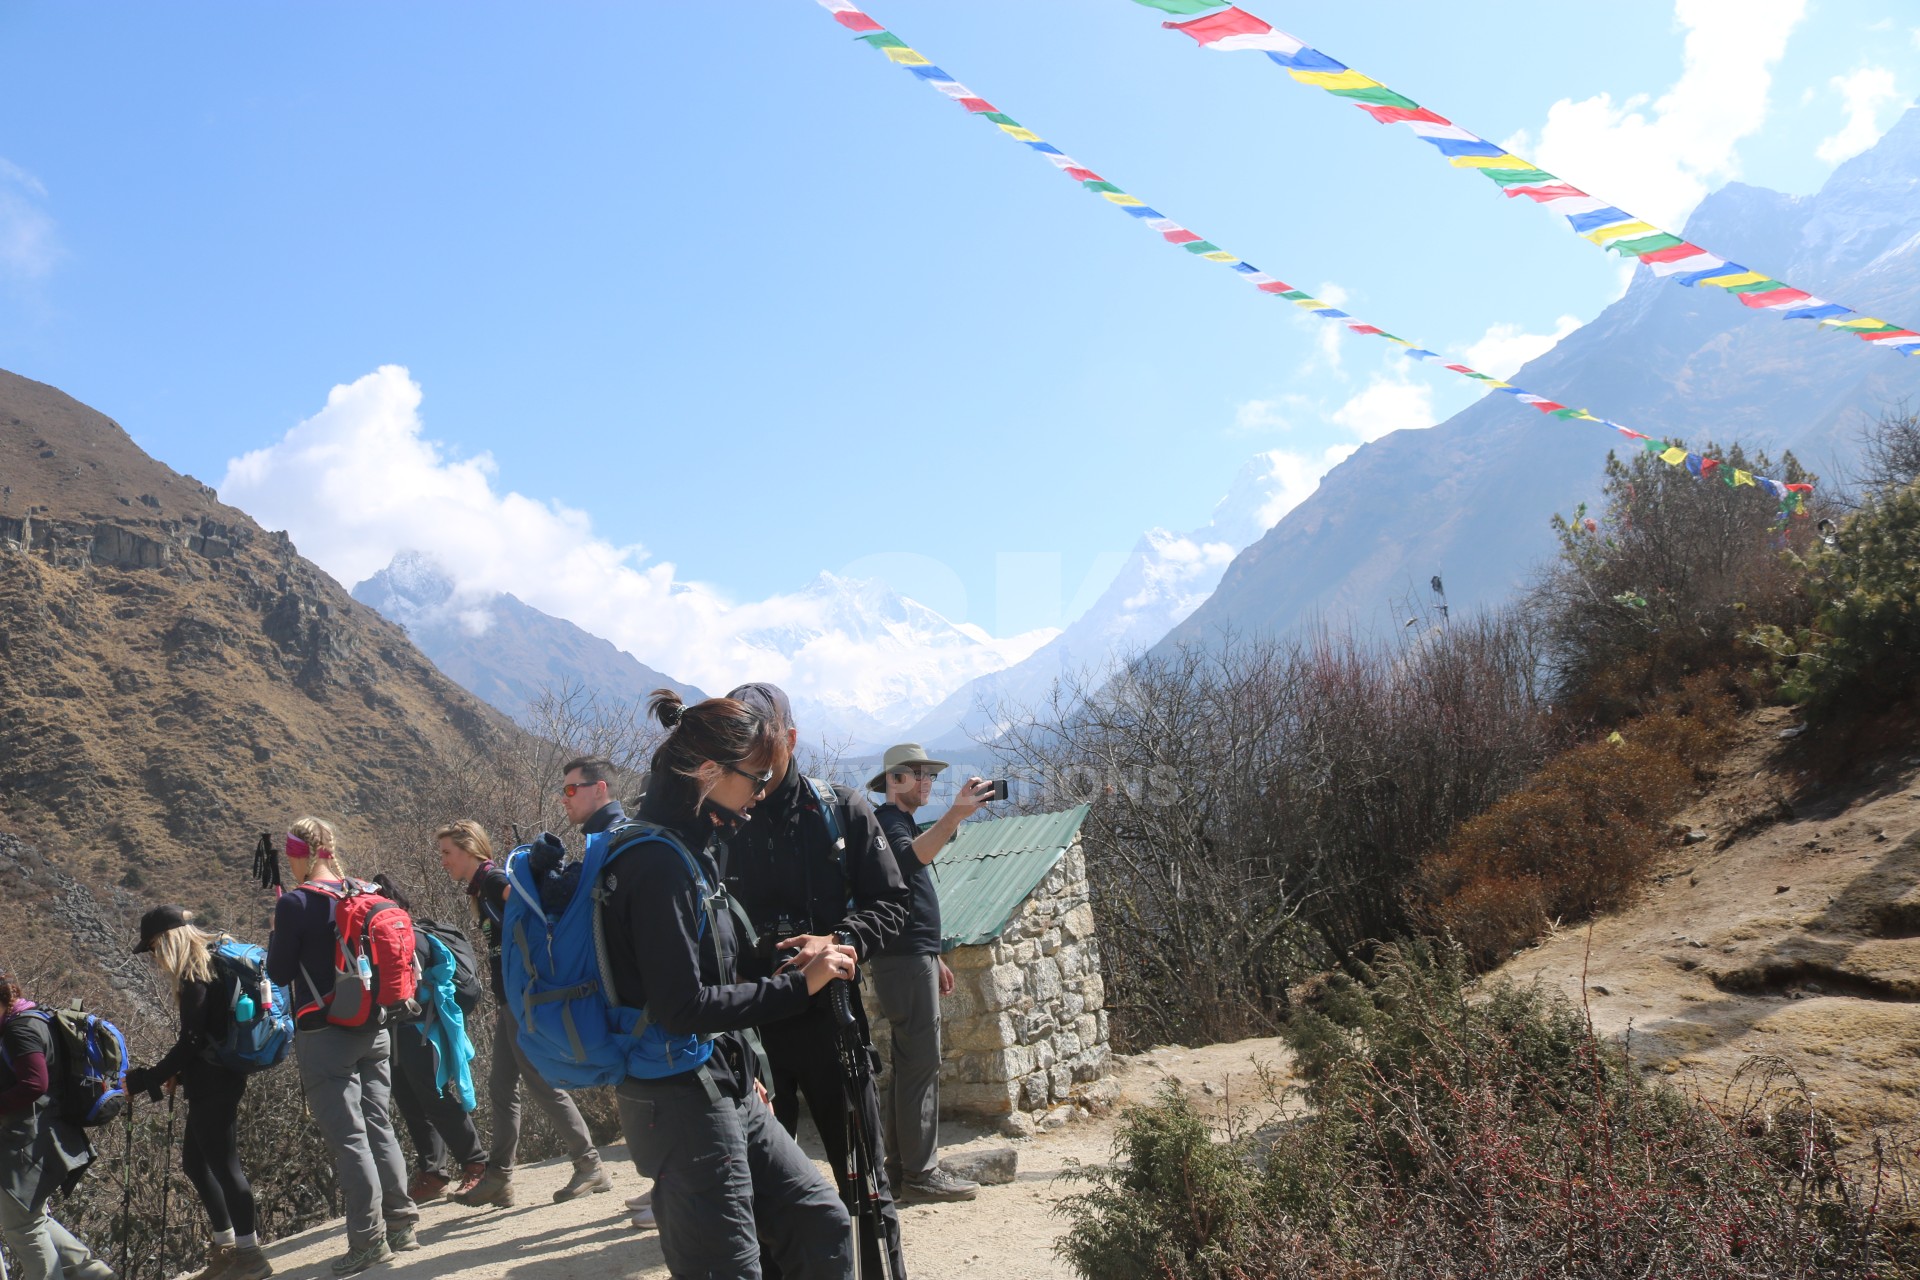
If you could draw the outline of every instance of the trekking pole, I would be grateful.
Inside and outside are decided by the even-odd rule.
[[[168,1117],[165,1153],[163,1163],[162,1196],[156,1276],[163,1280],[166,1276],[166,1255],[168,1240],[168,1214],[170,1194],[171,1162],[173,1147],[176,1099],[177,1090],[171,1088],[168,1092]]]
[[[123,1159],[123,1210],[121,1228],[121,1259],[120,1274],[125,1277],[130,1274],[128,1268],[130,1257],[130,1233],[133,1181],[133,1153],[134,1135],[133,1114],[135,1105],[133,1096],[129,1094],[126,1108],[125,1147]]]
[[[861,1252],[863,1236],[873,1240],[880,1269],[880,1280],[904,1280],[893,1272],[892,1243],[886,1232],[879,1202],[880,1191],[876,1162],[875,1135],[868,1128],[861,1100],[873,1069],[872,1045],[863,1032],[852,1005],[852,982],[837,979],[827,985],[829,1004],[834,1016],[836,1049],[840,1065],[847,1122],[847,1166],[844,1175],[855,1199],[850,1218],[856,1272],[864,1275],[867,1266]]]

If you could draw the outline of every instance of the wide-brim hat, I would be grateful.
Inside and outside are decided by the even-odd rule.
[[[867,791],[875,793],[883,793],[885,789],[885,779],[888,774],[909,765],[931,765],[938,772],[948,767],[948,762],[936,760],[928,756],[920,745],[915,743],[902,743],[888,748],[884,755],[881,770],[867,783]]]
[[[140,940],[134,951],[135,955],[151,952],[158,937],[189,922],[188,914],[179,906],[170,904],[153,907],[143,914],[140,923]]]

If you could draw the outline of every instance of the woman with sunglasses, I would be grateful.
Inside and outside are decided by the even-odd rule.
[[[804,1012],[811,994],[854,973],[853,948],[831,945],[804,968],[757,981],[737,982],[735,958],[753,939],[741,937],[725,904],[713,847],[744,824],[769,783],[777,730],[745,702],[713,697],[688,708],[671,690],[657,690],[648,710],[669,732],[656,751],[639,817],[671,838],[629,843],[601,874],[609,966],[617,1004],[644,1011],[668,1045],[668,1074],[627,1078],[617,1089],[622,1126],[638,1171],[654,1180],[653,1207],[671,1276],[759,1280],[763,1247],[786,1280],[852,1280],[848,1214],[837,1193],[776,1120],[755,1077],[757,1053],[751,1027]]]

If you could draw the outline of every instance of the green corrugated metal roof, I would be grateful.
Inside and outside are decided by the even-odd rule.
[[[1085,804],[1066,811],[966,823],[930,866],[940,898],[944,951],[997,939],[1019,907],[1043,881],[1075,839],[1089,811]]]

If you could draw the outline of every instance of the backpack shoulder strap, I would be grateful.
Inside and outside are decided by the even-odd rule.
[[[826,825],[829,837],[834,847],[836,862],[845,882],[851,887],[848,871],[848,856],[846,835],[851,825],[848,816],[850,800],[840,794],[839,789],[829,781],[813,777],[805,777],[805,782]]]

